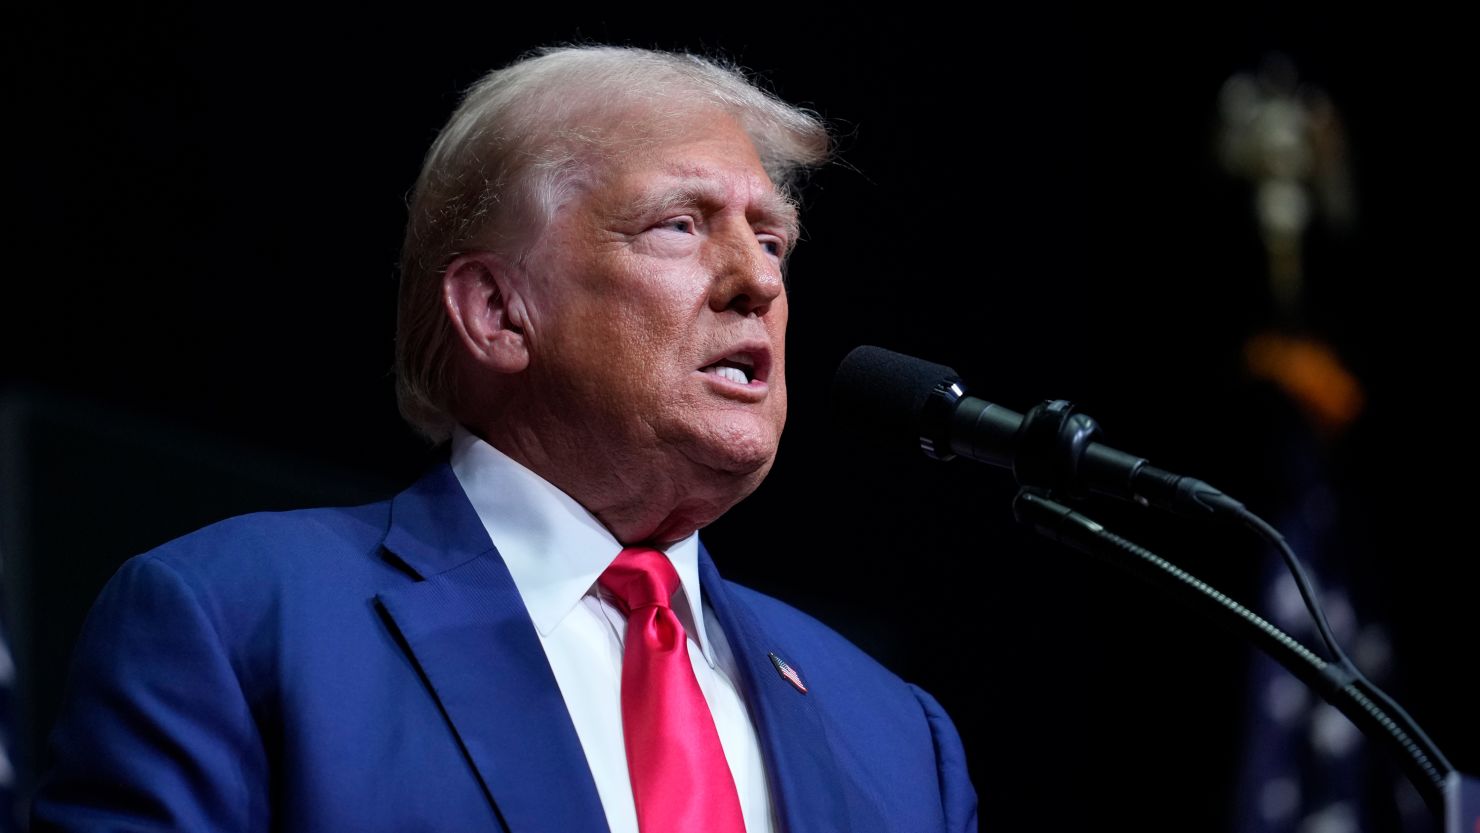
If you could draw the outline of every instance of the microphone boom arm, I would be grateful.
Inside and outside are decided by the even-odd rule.
[[[1425,734],[1374,684],[1339,664],[1325,661],[1294,638],[1224,594],[1143,547],[1113,533],[1086,516],[1052,500],[1033,488],[1020,489],[1012,507],[1017,518],[1047,537],[1126,570],[1166,594],[1198,610],[1224,628],[1242,635],[1349,718],[1366,736],[1379,739],[1397,754],[1407,775],[1438,819],[1444,817],[1444,782],[1453,768]]]

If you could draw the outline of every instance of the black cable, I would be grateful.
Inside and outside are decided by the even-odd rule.
[[[1288,569],[1292,576],[1319,635],[1331,659],[1355,671],[1355,667],[1339,645],[1329,625],[1313,583],[1302,564],[1286,541],[1283,535],[1272,526],[1239,503],[1231,502],[1236,517],[1252,530],[1278,549]]]
[[[1417,738],[1425,752],[1445,772],[1452,770],[1452,766],[1433,741],[1401,706],[1367,677],[1341,649],[1330,629],[1313,587],[1301,563],[1283,536],[1263,519],[1240,505],[1238,515],[1248,527],[1277,548],[1293,576],[1309,611],[1334,661],[1343,667],[1366,696],[1380,703],[1386,711],[1397,715],[1404,726]]]

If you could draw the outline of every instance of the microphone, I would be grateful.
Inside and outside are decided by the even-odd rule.
[[[1011,470],[1021,486],[1082,498],[1092,491],[1182,513],[1202,516],[1240,511],[1243,506],[1202,481],[1154,468],[1144,459],[1098,443],[1099,424],[1064,400],[1045,401],[1024,415],[970,394],[953,368],[872,346],[859,346],[844,359],[834,377],[832,395],[835,419],[867,434],[901,442],[908,439],[933,459],[948,460],[958,456]]]

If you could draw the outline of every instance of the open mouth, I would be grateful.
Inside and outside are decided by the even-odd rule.
[[[750,361],[748,356],[742,355],[732,359],[725,359],[701,369],[705,373],[716,375],[738,384],[748,384],[755,375],[754,363]]]
[[[769,364],[769,353],[765,349],[743,348],[720,358],[705,366],[700,368],[701,372],[717,376],[738,385],[749,385],[753,382],[764,382]]]

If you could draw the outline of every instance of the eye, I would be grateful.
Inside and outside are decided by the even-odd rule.
[[[694,232],[695,228],[694,220],[690,217],[686,216],[682,216],[664,220],[655,227],[660,230],[671,231],[683,234],[690,234]]]
[[[758,235],[758,240],[765,251],[770,255],[779,259],[785,254],[785,243],[773,235]]]

